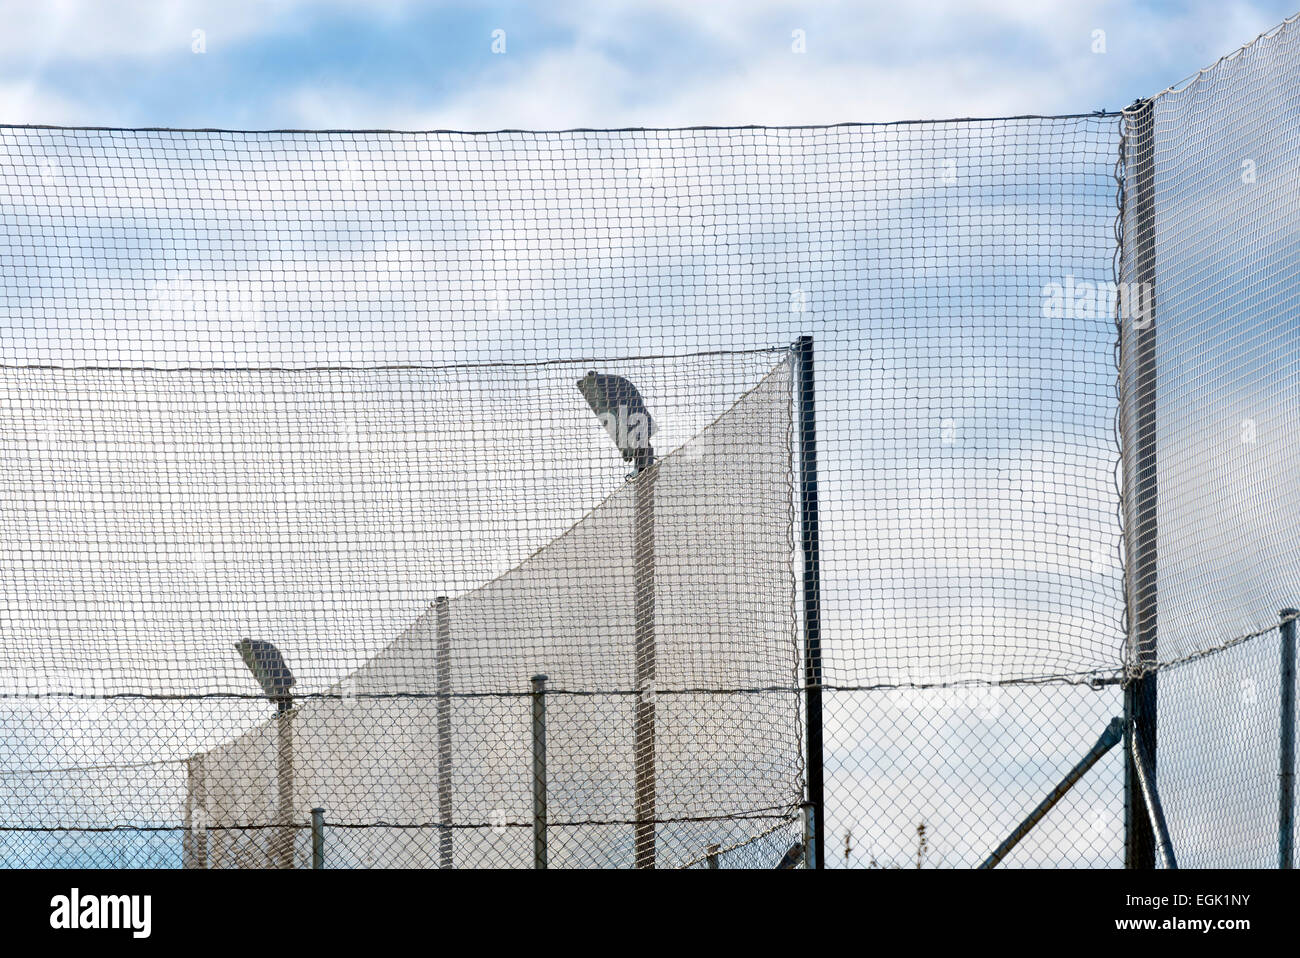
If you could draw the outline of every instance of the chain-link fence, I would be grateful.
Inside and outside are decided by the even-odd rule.
[[[1285,608],[1300,604],[1298,468],[1287,439],[1298,432],[1295,25],[1291,22],[1189,83],[1115,115],[781,128],[468,133],[262,132],[0,128],[0,401],[0,726],[0,863],[11,866],[338,867],[790,867],[807,861],[801,805],[810,801],[822,865],[875,868],[1158,865],[1168,844],[1185,865],[1276,865],[1288,841],[1288,731]]]

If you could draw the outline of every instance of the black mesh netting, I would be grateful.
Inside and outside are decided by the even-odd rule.
[[[879,868],[979,865],[1084,755],[1142,681],[1158,676],[1157,783],[1173,844],[1186,864],[1269,865],[1278,857],[1279,610],[1297,603],[1297,300],[1295,27],[1289,24],[1181,88],[1114,115],[819,127],[490,133],[262,132],[0,128],[0,728],[0,863],[19,866],[311,866],[313,808],[323,809],[326,866],[533,867],[542,835],[550,866],[774,867],[797,858],[810,761],[824,770],[824,863]],[[1006,866],[1118,867],[1125,856],[1125,748],[1108,751],[1002,861]],[[813,341],[820,520],[821,716],[805,708],[804,428],[799,338]],[[545,704],[546,828],[538,831],[538,709]],[[825,731],[821,762],[805,746],[810,721]]]

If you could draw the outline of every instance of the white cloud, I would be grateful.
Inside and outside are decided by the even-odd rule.
[[[306,87],[284,93],[280,102],[296,124],[315,126],[361,125],[414,129],[561,128],[579,126],[730,124],[801,124],[1091,111],[1102,106],[1117,108],[1155,89],[1126,89],[1114,103],[1117,77],[1169,63],[1169,83],[1188,71],[1187,51],[1195,47],[1198,65],[1247,41],[1276,18],[1245,3],[1222,9],[1199,5],[1176,16],[1131,9],[1111,2],[1065,7],[1007,0],[964,3],[940,1],[909,9],[879,2],[864,9],[832,4],[799,9],[783,3],[625,3],[617,7],[576,5],[549,12],[574,39],[528,60],[512,54],[436,106],[391,96],[391,91]],[[808,53],[791,53],[789,35],[794,27],[808,31]],[[1107,30],[1108,53],[1098,57],[1090,49],[1093,29]],[[632,24],[657,24],[652,43],[628,35]],[[632,49],[640,60],[620,60],[617,51]]]
[[[455,75],[449,66],[441,80],[454,84],[451,94],[431,103],[427,83],[402,89],[380,78],[337,83],[295,82],[292,58],[273,76],[257,77],[257,100],[239,109],[240,125],[266,126],[499,129],[711,124],[792,124],[1029,113],[1085,112],[1155,92],[1148,82],[1127,79],[1158,72],[1162,83],[1173,82],[1270,26],[1279,16],[1252,3],[1197,3],[1178,11],[1155,11],[1107,0],[1065,6],[1020,0],[932,0],[924,5],[762,2],[665,0],[628,0],[618,4],[587,2],[541,7],[510,18],[511,53]],[[102,122],[105,110],[57,97],[59,70],[91,70],[157,61],[188,53],[194,29],[205,29],[209,54],[228,53],[251,41],[310,37],[319,24],[358,12],[337,0],[135,2],[105,4],[63,0],[33,5],[0,0],[7,29],[0,37],[0,62],[8,62],[10,93],[0,97],[5,122]],[[367,3],[363,16],[394,31],[441,22],[439,10],[452,4],[414,5],[400,0]],[[180,104],[177,125],[210,123],[207,104]],[[364,62],[334,40],[324,39],[344,68]],[[1108,52],[1098,57],[1090,49],[1094,29],[1106,30]],[[539,49],[525,41],[530,33],[567,38]],[[807,53],[791,53],[791,31],[806,31]]]
[[[190,52],[193,29],[205,30],[212,48],[243,42],[253,36],[302,28],[304,17],[345,4],[318,0],[275,0],[269,3],[244,0],[181,0],[165,3],[141,0],[107,3],[79,0],[47,0],[39,5],[16,0],[2,0],[0,14],[6,29],[0,32],[0,57],[36,57],[38,61],[65,60],[86,62],[120,57],[147,58]],[[371,6],[393,7],[390,2]]]
[[[94,118],[88,111],[85,105],[68,99],[42,87],[32,79],[11,81],[0,80],[0,117],[5,122],[18,124],[27,123],[36,124],[56,122],[75,123],[91,123]]]
[[[572,127],[717,125],[759,123],[772,125],[829,123],[922,117],[975,116],[1025,112],[1025,92],[1048,79],[1025,77],[1022,71],[991,71],[980,58],[955,57],[919,70],[899,70],[896,66],[795,59],[792,55],[776,53],[745,62],[717,76],[711,72],[650,90],[639,71],[597,49],[553,50],[516,68],[503,68],[499,78],[480,77],[474,85],[431,107],[348,87],[302,86],[283,95],[280,103],[290,125],[306,127],[375,127],[405,129],[559,129]]]

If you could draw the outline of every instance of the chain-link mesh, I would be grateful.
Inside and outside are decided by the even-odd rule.
[[[1118,115],[789,128],[466,133],[0,130],[0,296],[2,712],[0,859],[7,865],[310,866],[313,807],[323,808],[326,866],[533,866],[541,834],[549,866],[791,867],[805,860],[801,819],[809,727],[824,730],[823,862],[828,867],[978,866],[1050,795],[1001,866],[1123,866],[1136,815],[1127,750],[1098,744],[1112,718],[1160,703],[1150,740],[1172,840],[1186,864],[1270,865],[1278,852],[1278,609],[1297,604],[1297,467],[1285,440],[1297,430],[1293,23],[1192,81]],[[797,339],[814,343],[819,523],[820,715],[804,700],[809,571],[800,552],[811,506]],[[546,731],[545,829],[535,789],[539,707]],[[1053,792],[1098,747],[1072,788]]]

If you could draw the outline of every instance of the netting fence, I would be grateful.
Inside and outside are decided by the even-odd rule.
[[[1297,269],[1296,196],[1299,24],[1295,19],[1152,102],[1130,121],[1125,171],[1130,195],[1143,191],[1151,208],[1147,236],[1135,221],[1138,203],[1127,204],[1118,269],[1122,281],[1150,285],[1153,317],[1140,332],[1154,340],[1136,345],[1124,371],[1127,402],[1121,421],[1129,470],[1145,457],[1142,497],[1129,495],[1124,518],[1132,549],[1144,563],[1130,606],[1135,640],[1127,647],[1130,672],[1151,675],[1158,719],[1150,731],[1171,838],[1181,866],[1276,867],[1288,842],[1281,835],[1295,795],[1278,795],[1293,779],[1294,698],[1287,706],[1284,685],[1294,688],[1295,647],[1280,628],[1300,605],[1300,556],[1291,545],[1300,529],[1300,468],[1292,443],[1300,423],[1300,273]]]
[[[481,133],[0,129],[0,863],[10,866],[311,867],[323,825],[325,867],[534,867],[779,867],[800,859],[805,800],[815,806],[826,867],[978,866],[1124,717],[1124,747],[1108,744],[1000,861],[1002,867],[1159,865],[1156,828],[1134,793],[1133,728],[1148,758],[1179,864],[1276,865],[1286,778],[1285,608],[1300,604],[1295,436],[1300,386],[1296,209],[1297,27],[1291,22],[1190,82],[1117,114],[818,127]]]

